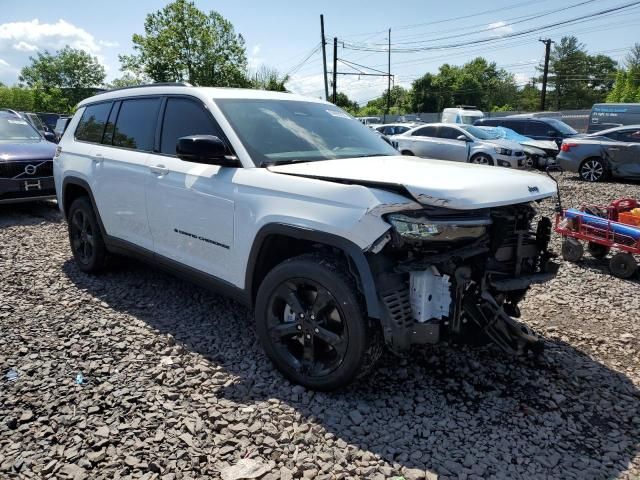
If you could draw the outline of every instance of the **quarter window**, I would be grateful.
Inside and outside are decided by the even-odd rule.
[[[177,140],[182,137],[192,135],[215,135],[221,138],[220,134],[210,115],[202,106],[191,100],[183,98],[169,98],[165,110],[161,138],[161,144],[160,149],[163,154],[175,155]]]
[[[100,143],[101,142],[105,126],[112,104],[111,102],[106,102],[87,106],[84,111],[75,132],[75,139],[88,142]]]
[[[156,124],[160,102],[160,98],[144,98],[123,101],[116,121],[113,137],[113,145],[121,147],[135,149],[145,151],[151,151],[153,147]]]

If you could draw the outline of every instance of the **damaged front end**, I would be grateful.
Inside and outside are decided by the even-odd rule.
[[[412,344],[435,343],[442,340],[466,341],[484,333],[505,351],[515,354],[540,351],[543,345],[532,331],[514,319],[520,316],[518,305],[532,284],[546,282],[555,276],[558,268],[548,247],[552,228],[550,219],[543,217],[534,223],[536,209],[528,203],[469,211],[432,207],[387,215],[386,220],[394,227],[371,248],[368,257],[374,274],[377,290],[386,314],[383,324],[386,343],[394,350],[406,349]]]

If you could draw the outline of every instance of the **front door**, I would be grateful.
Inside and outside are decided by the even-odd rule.
[[[614,173],[622,177],[636,178],[640,178],[640,129],[635,128],[618,132],[616,145],[608,147],[610,154],[615,153],[614,162]],[[610,151],[614,148],[616,148],[615,152]]]
[[[153,250],[160,256],[188,266],[227,281],[233,281],[229,273],[233,271],[232,258],[233,254],[234,222],[233,179],[236,169],[183,161],[176,156],[176,144],[179,137],[200,134],[209,134],[223,138],[220,130],[211,114],[199,100],[187,97],[169,97],[165,105],[158,153],[149,156],[146,170],[151,182],[147,191],[147,206],[149,223],[153,240]]]

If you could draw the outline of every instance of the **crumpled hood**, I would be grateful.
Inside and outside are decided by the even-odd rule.
[[[538,140],[532,139],[525,141],[521,142],[522,145],[530,146],[541,149],[547,151],[553,151],[558,152],[559,148],[556,142],[554,141],[542,140]]]
[[[27,160],[52,160],[55,154],[57,146],[53,143],[44,140],[37,142],[24,142],[20,143],[14,142],[0,142],[0,162],[4,161]]]
[[[483,140],[483,142],[485,142],[493,144],[509,149],[513,151],[517,151],[521,150],[521,145],[518,143],[510,140],[504,139],[498,138],[500,139],[495,139]]]
[[[525,172],[504,168],[428,159],[406,156],[385,156],[309,162],[267,167],[272,172],[333,181],[343,181],[383,188],[390,186],[405,188],[415,200],[425,205],[442,206],[454,209],[469,210],[521,203],[554,196],[557,191],[555,183],[549,178],[541,174]]]

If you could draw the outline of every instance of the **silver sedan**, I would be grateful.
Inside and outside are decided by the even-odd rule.
[[[583,180],[591,182],[602,181],[612,177],[635,179],[640,179],[640,125],[630,125],[603,130],[593,134],[565,139],[561,146],[557,160],[560,166],[566,170],[578,173]]]

